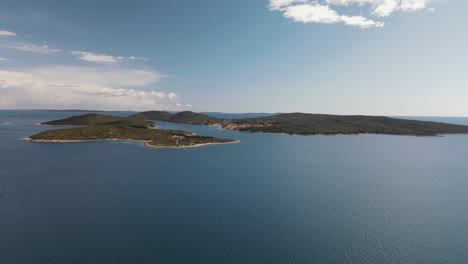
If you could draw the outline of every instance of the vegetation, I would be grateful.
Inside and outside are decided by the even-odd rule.
[[[190,111],[186,111],[184,112],[180,112],[176,114],[175,114],[169,119],[167,121],[179,123],[191,124],[206,125],[210,125],[220,123],[222,120],[205,114],[192,112]]]
[[[266,117],[231,120],[223,122],[223,127],[228,129],[253,132],[281,133],[311,135],[322,134],[328,135],[339,134],[359,134],[363,133],[374,134],[407,135],[429,136],[445,134],[468,133],[468,126],[448,124],[443,123],[419,121],[391,118],[380,116],[349,116],[329,115],[292,113],[290,114],[280,114]]]
[[[109,125],[124,125],[129,127],[140,128],[145,128],[154,127],[154,123],[135,118],[114,116],[109,115],[95,114],[84,114],[86,115],[73,116],[69,118],[58,120],[41,123],[42,125],[57,126],[66,126],[70,125],[75,126],[86,126]]]
[[[204,137],[195,135],[190,132],[174,130],[165,130],[131,127],[124,125],[98,125],[96,126],[82,127],[67,129],[49,130],[29,137],[29,140],[36,141],[52,142],[83,141],[112,140],[128,140],[145,141],[147,146],[162,147],[182,147],[193,146],[203,144],[210,144],[233,143],[237,141],[226,139],[222,139],[211,137]]]
[[[222,119],[216,118],[205,114],[188,111],[181,112],[174,114],[162,111],[150,111],[148,112],[143,112],[130,116],[130,118],[137,118],[142,120],[146,120],[165,121],[179,123],[189,124],[206,125],[210,125],[222,123]]]
[[[129,116],[129,118],[134,118],[144,120],[164,121],[168,120],[174,115],[170,113],[165,111],[148,111],[146,112],[142,112]]]

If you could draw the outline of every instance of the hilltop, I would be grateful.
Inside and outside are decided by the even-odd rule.
[[[170,113],[165,111],[149,111],[145,112],[142,112],[129,116],[129,118],[132,118],[144,120],[163,121],[169,120],[169,119],[174,115]]]
[[[131,127],[141,128],[145,128],[154,127],[154,123],[135,118],[114,116],[109,115],[95,114],[83,114],[85,115],[74,116],[67,118],[59,120],[50,121],[41,123],[41,125],[52,126],[85,126],[108,125],[125,125]]]
[[[163,111],[150,111],[138,113],[134,115],[129,116],[129,118],[137,118],[143,120],[165,121],[170,122],[189,124],[206,125],[210,125],[222,123],[222,119],[221,119],[204,114],[200,113],[196,113],[191,111],[186,111],[173,114]]]
[[[221,119],[204,114],[200,113],[197,113],[189,111],[184,111],[173,115],[170,119],[169,119],[165,121],[180,123],[190,124],[207,125],[211,125],[220,123],[223,120]]]

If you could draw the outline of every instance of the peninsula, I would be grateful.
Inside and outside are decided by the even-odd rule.
[[[24,140],[36,142],[53,142],[57,143],[66,142],[83,142],[109,140],[136,141],[144,142],[145,146],[152,147],[167,148],[194,147],[218,144],[226,144],[239,143],[239,140],[224,139],[212,137],[200,136],[191,132],[176,130],[163,130],[154,128],[154,123],[132,118],[93,114],[85,114],[87,115],[75,116],[65,119],[52,121],[41,123],[42,125],[53,126],[79,126],[74,128],[62,129],[56,129],[50,130],[36,134],[24,139]]]

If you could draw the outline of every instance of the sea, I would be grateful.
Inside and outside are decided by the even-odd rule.
[[[13,111],[1,110],[0,115],[0,264],[121,264],[136,263],[189,264],[193,263],[222,264],[354,263],[359,264],[468,264],[468,136],[459,135],[436,137],[370,135],[348,136],[294,136],[278,134],[262,134],[228,131],[212,127],[156,122],[158,128],[187,130],[203,135],[242,140],[240,144],[215,145],[198,148],[174,149],[148,148],[137,142],[39,143],[20,141],[25,137],[49,129],[34,124],[84,113],[65,111]],[[415,119],[464,124],[468,125],[468,118],[432,117],[408,117]],[[114,112],[119,115],[129,114],[124,112]]]

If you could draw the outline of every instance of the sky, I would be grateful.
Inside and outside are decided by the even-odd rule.
[[[169,0],[102,1],[24,0],[0,0],[0,109],[62,109],[208,111],[237,113],[248,112],[293,112],[406,116],[468,116],[468,19],[466,15],[468,0]]]

